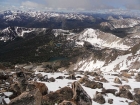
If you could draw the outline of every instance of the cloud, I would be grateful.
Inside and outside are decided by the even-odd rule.
[[[33,8],[40,9],[40,10],[45,8],[51,10],[61,10],[59,11],[68,10],[77,10],[81,11],[88,10],[92,10],[101,9],[99,10],[106,9],[135,9],[140,10],[140,0],[4,0],[2,1],[0,0],[0,4],[5,5],[3,6],[7,7],[7,5],[11,6],[11,4],[17,6],[15,7],[22,6],[28,8]]]
[[[87,10],[102,9],[107,9],[114,8],[114,7],[110,5],[106,5],[104,1],[106,0],[68,0],[70,1],[64,0],[46,0],[46,6],[53,8],[61,8],[74,9],[83,10]]]
[[[35,2],[29,1],[24,1],[26,2],[22,2],[21,4],[23,7],[34,8],[40,8],[45,7],[43,6],[45,5],[41,4]]]

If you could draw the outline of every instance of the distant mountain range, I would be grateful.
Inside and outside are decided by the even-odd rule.
[[[1,26],[0,35],[0,62],[10,62],[15,64],[19,63],[36,62],[46,62],[51,61],[60,60],[61,66],[69,67],[75,69],[83,69],[81,68],[89,69],[102,68],[106,66],[110,67],[111,62],[116,62],[112,68],[114,69],[119,66],[120,67],[125,67],[120,65],[122,62],[127,63],[130,55],[132,60],[130,62],[133,66],[129,67],[128,63],[126,68],[134,67],[133,63],[136,64],[135,62],[139,62],[139,58],[140,42],[140,20],[139,18],[116,15],[109,15],[105,17],[95,15],[91,14],[69,13],[34,12],[32,11],[28,12],[16,11],[17,12],[11,11],[6,11],[0,14],[0,21]],[[122,58],[121,57],[125,59],[117,61]],[[72,61],[72,65],[68,64]],[[94,68],[92,67],[94,63]]]

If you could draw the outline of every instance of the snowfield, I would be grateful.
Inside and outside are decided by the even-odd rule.
[[[90,43],[94,46],[102,48],[107,48],[105,47],[109,48],[112,48],[122,50],[127,50],[131,47],[124,44],[123,43],[123,39],[118,37],[114,35],[109,33],[105,33],[98,30],[96,30],[89,28],[90,29],[85,29],[85,30],[84,32],[79,34],[77,39],[81,41],[76,44],[82,45],[82,41],[83,42],[85,41]]]
[[[75,80],[63,79],[56,79],[56,81],[54,82],[42,82],[45,83],[49,90],[49,91],[53,91],[53,92],[63,87],[67,86],[71,87],[71,85],[74,81],[78,81],[80,79]],[[129,102],[131,102],[133,101],[125,98],[117,97],[109,93],[110,94],[104,95],[104,96],[106,100],[106,103],[103,105],[109,105],[109,103],[107,103],[107,100],[111,98],[113,99],[113,105],[128,105],[128,103]],[[103,83],[103,87],[106,89],[117,89],[118,91],[118,87],[112,86],[115,85],[119,85],[113,82],[115,77],[117,76],[110,75],[115,73],[113,72],[109,72],[104,74],[102,75],[110,82],[106,83]],[[140,84],[140,82],[136,82],[133,78],[131,80],[130,78],[128,83],[124,81],[123,81],[122,85],[130,85],[131,87],[130,91],[133,93],[134,88],[139,88]],[[94,95],[96,91],[102,92],[101,91],[101,89],[94,89],[88,88],[84,86],[82,86],[84,89],[93,100],[94,97]],[[48,78],[53,77],[55,78],[59,76],[66,76],[66,72],[60,73],[44,73],[42,71],[41,74],[46,75],[48,75]],[[100,105],[100,104],[94,101],[92,103],[92,105]],[[85,75],[78,74],[77,72],[76,76],[80,76],[82,77]],[[93,80],[93,77],[90,76],[90,79]],[[40,72],[36,72],[36,74],[40,73]],[[129,101],[127,102],[126,101],[126,100]],[[118,73],[120,72],[115,72]]]

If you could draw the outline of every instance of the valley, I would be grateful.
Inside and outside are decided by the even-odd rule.
[[[104,15],[77,13],[38,12],[28,11],[30,12],[14,11],[7,11],[3,12],[0,12],[0,104],[5,105],[55,105],[101,105],[99,104],[107,105],[111,104],[116,105],[140,105],[140,87],[139,89],[140,81],[140,19],[138,18],[125,15],[108,14]]]

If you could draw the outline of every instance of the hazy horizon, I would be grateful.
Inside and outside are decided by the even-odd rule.
[[[80,0],[72,0],[68,1],[64,0],[32,0],[0,0],[0,10],[18,10],[16,9],[23,10],[27,10],[29,9],[43,11],[87,11],[102,10],[113,9],[130,10],[135,10],[140,11],[140,1],[138,0],[116,0],[118,1],[112,0]]]

